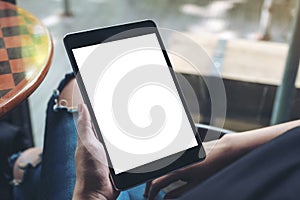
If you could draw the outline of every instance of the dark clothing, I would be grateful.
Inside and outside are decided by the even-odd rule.
[[[189,200],[193,199],[214,200],[222,199],[223,200],[258,200],[262,199],[279,200],[300,199],[300,127],[297,127],[254,150],[215,175],[197,187],[180,199]]]
[[[8,183],[7,178],[11,178],[8,176],[12,176],[11,173],[8,162],[8,157],[12,154],[17,152],[21,150],[19,137],[17,136],[20,136],[20,129],[17,127],[3,120],[3,122],[1,119],[0,124],[0,176],[0,198],[7,199],[11,199],[12,188],[11,187]]]

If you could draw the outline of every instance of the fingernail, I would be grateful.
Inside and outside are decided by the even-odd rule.
[[[78,112],[81,113],[83,109],[83,105],[81,104],[79,104],[78,107]]]

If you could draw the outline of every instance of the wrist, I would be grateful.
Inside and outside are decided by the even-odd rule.
[[[226,154],[231,158],[229,159],[235,160],[241,157],[249,152],[254,148],[252,147],[243,143],[244,139],[239,133],[234,133],[236,134],[229,134],[225,135],[222,139],[222,142],[225,147],[226,151],[225,150]]]

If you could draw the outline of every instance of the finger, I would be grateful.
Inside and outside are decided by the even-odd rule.
[[[179,180],[179,178],[177,174],[175,173],[171,174],[169,174],[161,177],[152,181],[150,188],[148,192],[148,199],[150,200],[154,200],[157,195],[161,189],[162,189],[174,182]]]
[[[90,128],[91,130],[93,129],[90,116],[89,113],[85,104],[79,104],[78,107],[78,122],[77,120],[78,129],[80,128],[84,129],[82,128]]]
[[[193,188],[198,184],[196,183],[188,183],[184,185],[169,192],[165,194],[164,199],[173,199],[177,198],[181,196],[185,193]]]
[[[93,128],[91,121],[90,114],[89,116],[88,110],[85,104],[80,104],[78,107],[78,115],[79,113],[77,125],[78,132],[78,142],[76,154],[78,152],[82,153],[86,155],[91,154],[94,158],[106,163],[107,161],[104,148],[102,144],[98,141],[94,133]]]
[[[152,183],[152,181],[148,181],[146,184],[144,192],[143,196],[144,194],[144,197],[148,198],[146,197],[148,197],[148,193]]]
[[[77,120],[78,138],[79,142],[91,142],[96,138],[94,133],[92,124],[91,119],[86,106],[85,104],[80,104],[78,107],[78,122]]]

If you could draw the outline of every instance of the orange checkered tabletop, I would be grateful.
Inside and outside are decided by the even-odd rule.
[[[53,51],[53,46],[51,37],[46,27],[34,16],[25,10],[18,7],[12,4],[0,1],[0,116],[4,115],[4,114],[16,106],[30,95],[39,85],[47,74],[52,59]]]

